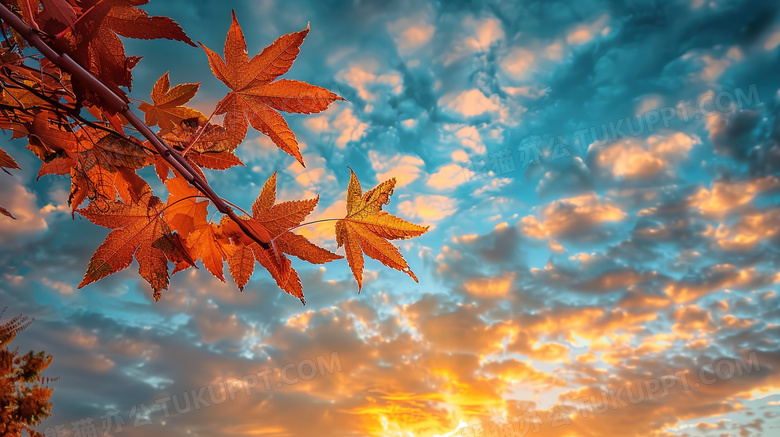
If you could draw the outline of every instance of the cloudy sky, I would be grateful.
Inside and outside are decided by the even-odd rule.
[[[780,63],[780,12],[775,1],[694,0],[526,1],[153,1],[146,10],[176,19],[192,39],[220,52],[234,7],[252,56],[280,35],[312,27],[288,77],[324,86],[346,98],[321,114],[287,116],[304,149],[305,169],[254,131],[237,151],[247,166],[211,175],[214,188],[236,204],[249,206],[265,180],[277,170],[282,199],[321,195],[317,218],[341,217],[351,166],[366,188],[394,176],[399,184],[387,211],[432,228],[427,234],[399,245],[420,283],[370,260],[361,294],[344,260],[321,267],[293,261],[303,280],[307,306],[279,290],[268,273],[258,270],[243,293],[211,277],[203,268],[177,275],[158,304],[133,268],[77,290],[90,257],[109,231],[68,213],[68,179],[35,178],[38,166],[22,142],[1,141],[25,171],[0,176],[0,202],[20,219],[0,221],[0,305],[36,318],[14,344],[53,354],[54,414],[39,428],[57,436],[91,436],[89,427],[121,436],[379,436],[408,437],[505,435],[568,436],[764,436],[780,433]],[[147,99],[154,81],[168,70],[173,83],[203,82],[193,105],[207,114],[228,89],[210,74],[203,51],[180,43],[127,41],[128,53],[145,57],[135,69],[134,98]],[[335,250],[331,227],[325,222],[301,232]]]

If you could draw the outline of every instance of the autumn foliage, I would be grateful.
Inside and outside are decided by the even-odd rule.
[[[4,32],[0,70],[0,128],[11,131],[13,139],[27,139],[27,148],[42,161],[38,177],[50,174],[70,176],[69,203],[73,212],[111,231],[89,261],[81,287],[126,268],[136,259],[140,275],[151,285],[156,301],[168,287],[170,275],[194,267],[199,259],[212,275],[225,281],[224,262],[237,287],[244,289],[258,262],[286,292],[304,301],[301,281],[288,256],[320,265],[343,257],[317,246],[295,231],[316,207],[320,198],[276,202],[276,172],[268,179],[249,213],[221,198],[210,187],[203,169],[222,170],[244,165],[236,154],[251,127],[269,137],[280,149],[304,165],[298,142],[281,113],[318,113],[342,98],[326,89],[303,82],[279,78],[291,68],[310,29],[284,35],[250,59],[243,33],[234,13],[222,56],[200,43],[213,74],[230,89],[208,116],[186,105],[196,96],[200,84],[172,84],[167,72],[153,86],[149,101],[138,104],[143,122],[131,110],[132,70],[141,58],[126,55],[121,37],[148,39],[165,38],[196,46],[172,18],[151,17],[139,7],[149,0],[3,0],[0,9]],[[416,237],[428,230],[382,211],[393,192],[395,180],[385,181],[363,194],[355,173],[351,171],[345,216],[336,222],[336,242],[342,247],[360,289],[365,254],[416,279],[398,249],[387,240]],[[151,166],[166,188],[164,194],[155,193],[138,171]],[[0,148],[0,167],[5,171],[21,169],[15,160]],[[12,212],[0,207],[0,213],[13,219]],[[224,215],[212,218],[215,209]]]
[[[51,403],[49,399],[53,391],[46,386],[52,380],[41,376],[42,371],[46,369],[52,361],[52,356],[47,356],[45,352],[35,353],[31,351],[24,355],[20,355],[18,349],[10,350],[10,344],[18,333],[29,327],[30,322],[25,316],[18,316],[0,325],[0,436],[16,437],[25,432],[31,437],[43,437],[43,434],[31,429],[51,414]],[[0,310],[1,317],[5,310]]]

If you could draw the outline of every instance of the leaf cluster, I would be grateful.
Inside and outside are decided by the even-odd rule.
[[[271,176],[248,213],[238,214],[209,187],[206,170],[222,170],[244,165],[236,154],[251,127],[269,137],[280,149],[304,165],[298,142],[281,113],[317,114],[342,98],[326,89],[303,82],[279,78],[291,68],[310,29],[282,36],[251,59],[235,13],[226,38],[223,57],[200,43],[214,75],[229,88],[209,116],[187,105],[197,94],[201,83],[172,84],[167,72],[154,84],[149,100],[137,106],[144,115],[143,123],[131,112],[128,93],[132,88],[132,71],[141,58],[127,55],[120,37],[147,39],[165,38],[196,46],[176,22],[167,17],[151,17],[140,7],[149,0],[1,0],[3,39],[0,55],[0,128],[11,132],[14,139],[26,138],[28,148],[42,163],[37,175],[63,175],[71,177],[69,204],[73,213],[112,230],[90,259],[81,287],[124,269],[136,259],[140,276],[150,284],[156,301],[168,287],[171,275],[195,266],[199,260],[212,275],[225,281],[224,262],[237,287],[243,290],[258,262],[283,290],[304,302],[301,281],[288,256],[320,265],[343,257],[318,246],[294,231],[317,206],[319,198],[276,202],[276,173]],[[364,194],[353,171],[348,188],[346,216],[336,222],[336,236],[360,288],[365,254],[416,279],[400,253],[388,240],[415,237],[428,230],[382,211],[395,187],[395,180],[386,181]],[[138,171],[151,166],[168,191],[160,197]],[[0,148],[0,170],[20,170],[18,163]],[[219,220],[209,217],[210,205],[224,214]],[[0,207],[0,214],[13,218],[12,212]]]

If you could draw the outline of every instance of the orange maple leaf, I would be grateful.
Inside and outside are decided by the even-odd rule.
[[[227,260],[231,276],[239,289],[242,292],[253,272],[256,260],[253,251],[249,246],[237,244],[225,245],[222,247],[227,253]]]
[[[291,233],[290,229],[299,226],[317,205],[319,197],[300,201],[290,201],[276,204],[276,195],[277,173],[275,173],[267,180],[260,194],[252,206],[252,212],[255,220],[265,226],[279,248],[283,252],[314,264],[323,264],[343,257],[332,253],[315,245],[302,235]]]
[[[227,131],[221,126],[214,124],[206,123],[205,117],[186,119],[182,121],[170,131],[162,134],[162,138],[173,148],[181,152],[197,172],[201,167],[218,170],[223,170],[235,166],[244,166],[244,163],[233,153],[237,145],[229,143]],[[160,178],[163,182],[167,179],[170,167],[162,156],[158,156],[155,162],[155,168]],[[201,176],[205,178],[201,171]]]
[[[165,219],[169,226],[184,238],[197,229],[208,225],[207,214],[208,201],[204,200],[197,200],[202,197],[201,192],[189,184],[183,177],[179,176],[168,180],[165,183],[169,192],[169,196],[166,203],[166,208]]]
[[[66,49],[76,62],[83,66],[121,96],[126,95],[119,87],[124,86],[131,90],[132,82],[131,70],[139,61],[140,57],[126,57],[123,43],[118,36],[140,39],[153,39],[162,38],[181,41],[196,47],[176,22],[169,17],[151,17],[144,11],[136,7],[148,3],[148,0],[83,0],[80,5],[84,13],[78,16],[72,27],[73,31],[64,36],[67,45]],[[87,97],[90,101],[91,91],[74,78],[73,86],[78,95]]]
[[[250,247],[256,260],[272,274],[280,288],[299,299],[305,304],[300,278],[288,259],[284,254],[292,255],[314,264],[324,264],[342,257],[317,246],[301,235],[292,233],[291,229],[300,225],[316,206],[319,198],[297,201],[289,201],[276,204],[276,182],[277,176],[276,171],[266,182],[260,194],[252,206],[252,218],[245,218],[248,223],[256,223],[263,226],[271,236],[273,246],[269,249],[264,249],[244,235],[232,220],[225,218],[221,226],[222,231],[233,240],[233,245]],[[242,274],[241,265],[245,265],[246,252],[240,252],[238,247],[227,250],[229,265],[231,254],[234,258],[234,268]]]
[[[0,169],[10,174],[6,169],[21,169],[16,161],[6,152],[0,147]]]
[[[145,113],[145,121],[147,125],[152,126],[158,125],[164,131],[170,130],[186,119],[203,117],[202,113],[197,110],[182,106],[191,100],[197,92],[200,84],[180,84],[170,89],[170,84],[169,73],[167,72],[159,78],[153,87],[151,97],[153,104],[142,102],[138,109]]]
[[[383,206],[388,203],[396,182],[394,178],[381,183],[364,194],[355,173],[350,168],[351,176],[347,193],[346,217],[337,221],[335,228],[338,247],[344,246],[348,263],[359,286],[359,292],[362,287],[362,276],[364,264],[363,253],[394,269],[405,272],[417,282],[417,279],[396,247],[387,241],[391,239],[404,239],[422,235],[429,228],[415,225],[381,210]]]
[[[300,51],[299,48],[310,29],[281,36],[276,41],[250,60],[247,52],[245,38],[233,11],[231,26],[225,42],[224,59],[201,43],[214,75],[232,90],[217,106],[216,114],[225,114],[224,125],[231,135],[231,143],[237,145],[245,138],[249,125],[271,138],[278,147],[295,158],[304,165],[296,138],[279,111],[295,113],[315,113],[325,110],[331,102],[344,99],[326,89],[303,82],[283,79],[274,80],[288,71]]]
[[[167,261],[192,264],[191,258],[182,245],[177,235],[173,235],[162,215],[164,207],[160,199],[153,195],[149,186],[145,185],[142,195],[138,202],[130,204],[119,201],[106,202],[105,207],[99,208],[95,202],[90,203],[87,208],[78,210],[79,213],[95,224],[112,229],[105,240],[92,256],[80,288],[104,277],[122,270],[129,266],[134,255],[139,265],[139,273],[153,287],[155,300],[159,300],[162,291],[168,287],[169,281]]]
[[[192,255],[192,259],[201,259],[206,269],[223,282],[225,283],[223,263],[226,257],[217,236],[219,232],[218,227],[212,223],[207,223],[206,225],[198,228],[188,235],[186,241],[186,245]]]
[[[50,173],[71,175],[72,185],[69,200],[74,211],[88,198],[101,201],[113,201],[118,193],[127,203],[137,201],[145,183],[134,171],[152,163],[152,155],[139,140],[85,125],[77,131],[67,130],[56,121],[43,114],[38,114],[30,126],[30,143],[28,147],[44,160],[39,176]]]

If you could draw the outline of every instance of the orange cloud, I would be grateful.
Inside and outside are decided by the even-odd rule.
[[[479,297],[503,297],[507,295],[511,288],[515,275],[511,273],[507,273],[497,277],[491,277],[473,278],[468,280],[463,283],[463,286],[469,294]]]
[[[726,224],[719,224],[714,233],[714,241],[721,249],[736,251],[748,251],[753,249],[757,245],[764,241],[770,241],[780,233],[780,209],[776,208],[771,208],[764,211],[743,215],[736,223],[730,225]]]
[[[383,181],[396,177],[396,187],[402,187],[407,185],[418,179],[423,172],[424,161],[417,156],[409,155],[397,155],[390,157],[382,155],[374,151],[369,151],[369,158],[373,168],[377,173],[377,181]]]
[[[699,143],[698,139],[682,133],[676,133],[670,136],[653,135],[645,140],[627,139],[609,146],[596,148],[592,153],[596,153],[598,166],[609,170],[614,177],[620,177],[628,180],[637,179],[645,179],[653,177],[670,168],[687,155],[693,146]]]
[[[697,207],[703,214],[720,214],[727,213],[733,209],[748,203],[761,193],[771,190],[780,186],[780,180],[776,177],[770,175],[745,181],[734,182],[728,181],[717,181],[713,183],[711,191],[705,188],[701,188],[697,193],[691,196],[689,200],[692,206]]]
[[[626,215],[622,210],[607,200],[603,200],[594,193],[572,198],[557,200],[543,207],[540,214],[541,220],[534,216],[526,216],[521,221],[523,232],[530,237],[540,239],[552,237],[560,237],[580,235],[601,224],[624,219]]]

